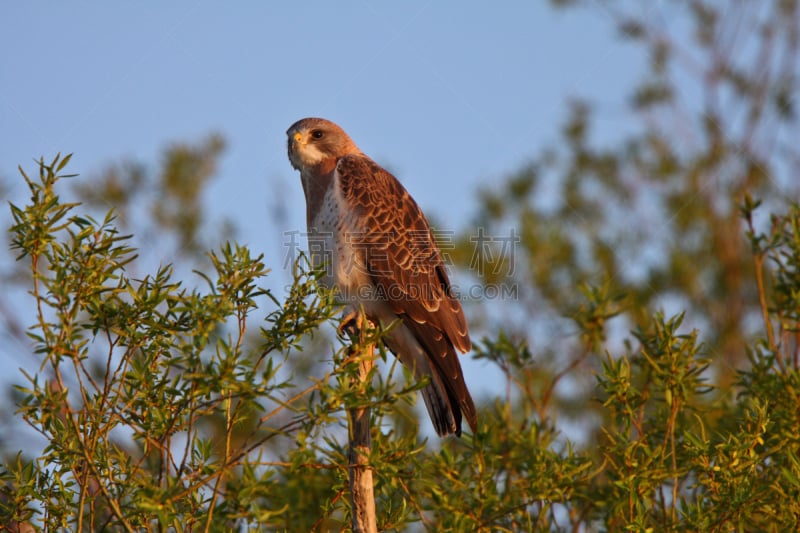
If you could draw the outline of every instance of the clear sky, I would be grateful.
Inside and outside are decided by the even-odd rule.
[[[625,92],[640,71],[643,58],[617,38],[611,20],[599,4],[588,10],[553,11],[546,2],[212,2],[200,0],[175,2],[6,2],[0,12],[0,173],[14,184],[9,194],[14,202],[24,201],[25,190],[15,167],[33,168],[32,159],[61,152],[75,154],[69,169],[88,177],[121,158],[133,158],[155,166],[161,150],[171,141],[196,141],[213,131],[223,134],[229,143],[208,199],[214,210],[234,220],[240,241],[266,254],[268,267],[280,268],[282,231],[304,229],[304,201],[299,179],[286,160],[285,129],[304,116],[321,116],[338,122],[365,152],[395,173],[428,214],[446,228],[464,228],[474,213],[477,188],[493,186],[558,137],[567,99],[580,96],[601,104],[601,109],[622,109]],[[290,227],[275,228],[275,209],[286,209]],[[599,134],[615,135],[614,119],[601,120]]]
[[[379,3],[375,2],[252,2],[221,4],[202,1],[168,3],[156,2],[101,3],[25,2],[5,4],[0,22],[0,172],[7,176],[40,155],[75,152],[72,170],[86,175],[125,155],[153,163],[167,141],[198,140],[209,131],[219,131],[230,141],[213,196],[216,209],[232,214],[242,229],[268,224],[267,212],[278,197],[293,212],[302,213],[303,199],[298,180],[285,158],[285,129],[303,116],[321,116],[341,123],[366,153],[392,169],[427,211],[449,224],[462,225],[479,186],[491,184],[523,163],[557,134],[567,97],[582,96],[617,105],[638,64],[630,49],[619,44],[602,9],[554,11],[544,2],[458,2]],[[253,245],[261,232],[243,232]]]

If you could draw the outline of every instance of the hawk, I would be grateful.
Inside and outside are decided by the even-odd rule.
[[[338,125],[322,118],[304,118],[287,129],[289,161],[300,173],[307,206],[308,239],[312,265],[316,268],[326,265],[321,285],[335,290],[336,297],[345,307],[343,325],[358,318],[361,309],[371,322],[385,328],[396,322],[384,338],[385,345],[418,378],[430,378],[421,392],[436,432],[441,436],[452,434],[460,436],[463,416],[474,433],[476,429],[476,409],[465,382],[457,351],[464,353],[472,348],[463,309],[453,293],[445,266],[428,223],[418,205],[396,178],[363,153]]]

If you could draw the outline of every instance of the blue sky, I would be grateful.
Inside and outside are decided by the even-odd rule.
[[[154,163],[165,142],[198,139],[210,131],[220,131],[229,141],[213,196],[215,209],[234,215],[246,239],[255,245],[260,231],[248,235],[247,228],[269,224],[267,211],[277,195],[292,212],[302,213],[303,200],[298,180],[285,158],[284,130],[303,116],[322,116],[340,123],[366,152],[395,172],[425,209],[448,224],[461,226],[473,203],[476,187],[489,185],[520,166],[557,134],[566,99],[579,95],[617,106],[636,71],[636,57],[613,36],[612,26],[601,10],[554,12],[543,1],[490,8],[484,3],[412,3],[410,7],[363,2],[249,3],[227,5],[198,1],[173,3],[135,2],[113,5],[89,3],[7,3],[0,27],[0,44],[5,52],[0,60],[0,172],[7,177],[39,155],[75,152],[72,170],[87,175],[124,156]]]
[[[616,37],[612,22],[599,4],[588,10],[553,11],[546,2],[410,2],[248,2],[223,4],[201,0],[169,3],[18,2],[3,4],[0,28],[0,175],[12,182],[11,201],[24,201],[25,188],[17,176],[16,165],[32,168],[35,157],[74,152],[70,170],[89,178],[120,158],[134,158],[155,167],[161,150],[171,141],[196,141],[213,131],[223,134],[229,143],[207,200],[213,211],[235,221],[240,241],[265,254],[268,266],[279,269],[283,254],[281,232],[304,229],[305,207],[299,179],[286,160],[285,129],[304,116],[320,116],[339,122],[365,152],[394,172],[428,214],[444,228],[464,228],[475,211],[477,188],[493,186],[558,137],[568,98],[585,97],[612,112],[608,120],[600,120],[598,134],[613,136],[621,126],[613,110],[622,110],[626,91],[642,67],[642,57]],[[274,210],[286,209],[289,227],[274,227]],[[477,371],[466,362],[468,381]]]

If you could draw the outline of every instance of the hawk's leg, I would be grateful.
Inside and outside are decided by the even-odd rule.
[[[337,329],[340,336],[346,335],[352,338],[357,338],[362,330],[363,322],[363,313],[358,309],[352,306],[348,305],[345,309]]]

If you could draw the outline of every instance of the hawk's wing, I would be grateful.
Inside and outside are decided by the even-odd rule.
[[[454,297],[444,263],[426,219],[416,203],[397,179],[364,155],[349,155],[340,159],[336,170],[341,194],[355,227],[364,228],[364,233],[351,237],[362,255],[364,263],[380,299],[384,300],[424,350],[434,375],[430,380],[440,380],[446,392],[459,431],[462,411],[473,431],[476,424],[475,408],[465,384],[456,349],[462,352],[470,350],[471,344],[464,314],[459,301]]]

